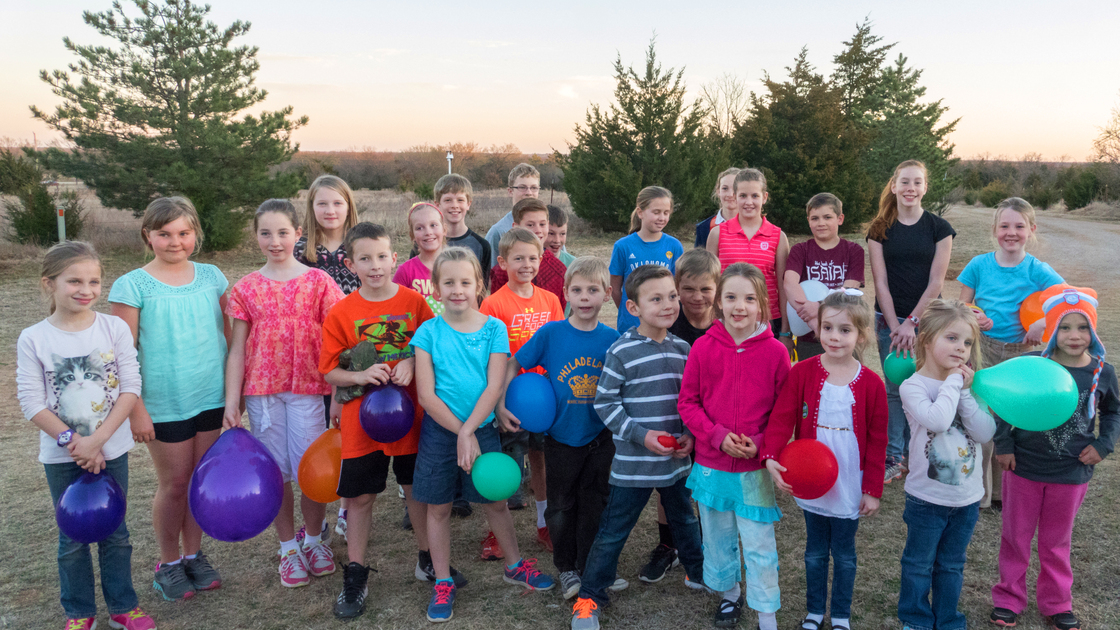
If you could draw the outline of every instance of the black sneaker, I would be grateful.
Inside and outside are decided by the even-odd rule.
[[[1070,611],[1066,611],[1049,617],[1048,621],[1052,630],[1076,630],[1081,628],[1080,620]]]
[[[680,565],[677,550],[668,546],[660,543],[650,554],[650,561],[640,570],[639,577],[640,580],[647,583],[656,583],[663,579],[670,568]]]
[[[1007,627],[1014,627],[1017,623],[1017,614],[1010,610],[1005,608],[995,607],[992,611],[989,618],[990,622],[996,625]]]
[[[452,506],[452,515],[461,518],[467,518],[473,513],[473,509],[468,501],[462,498],[458,498],[453,501]]]
[[[193,559],[184,558],[181,562],[188,578],[196,591],[200,591],[218,589],[221,585],[221,578],[219,573],[212,565],[203,553],[200,550]]]
[[[344,567],[344,583],[342,591],[339,595],[333,607],[333,612],[336,618],[345,619],[355,618],[362,615],[365,611],[365,600],[368,593],[368,578],[370,569],[354,561]]]
[[[736,602],[726,599],[721,600],[714,619],[715,626],[721,628],[734,627],[738,625],[742,614],[742,610],[745,600],[745,594],[742,590]]]
[[[437,578],[434,572],[433,562],[429,551],[425,550],[418,552],[418,561],[414,572],[415,576],[418,580],[430,582],[435,582]],[[450,576],[454,582],[456,588],[462,588],[468,584],[467,578],[453,567],[449,567],[450,571]]]

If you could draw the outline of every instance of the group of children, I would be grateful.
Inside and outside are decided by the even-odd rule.
[[[141,231],[154,260],[116,280],[109,295],[113,316],[91,310],[101,292],[97,252],[82,242],[61,243],[46,253],[41,282],[52,314],[19,336],[18,387],[24,415],[41,430],[40,452],[54,501],[84,471],[110,473],[127,492],[127,454],[135,441],[148,444],[159,480],[152,512],[161,557],[152,583],[164,598],[176,601],[222,585],[219,573],[201,551],[201,531],[186,505],[192,468],[224,428],[248,426],[274,457],[287,484],[277,519],[280,584],[294,588],[336,571],[324,505],[301,496],[302,529],[296,532],[291,482],[307,447],[331,425],[341,428],[342,462],[337,494],[344,500],[335,531],[346,538],[347,560],[333,614],[344,619],[364,614],[370,569],[366,564],[373,501],[387,489],[390,466],[402,491],[418,552],[415,576],[433,583],[426,617],[434,623],[452,619],[455,596],[469,581],[451,565],[450,517],[462,500],[482,506],[491,530],[483,542],[481,559],[503,560],[503,580],[531,590],[559,589],[573,603],[572,630],[595,630],[612,593],[629,587],[618,571],[619,556],[655,488],[658,496],[659,542],[638,577],[655,583],[682,564],[686,587],[719,594],[714,625],[735,627],[746,605],[757,612],[760,630],[776,630],[780,596],[774,523],[781,517],[774,488],[792,494],[780,457],[790,438],[818,440],[834,452],[838,481],[819,499],[795,499],[805,517],[806,630],[850,628],[859,518],[877,513],[883,487],[908,467],[898,618],[913,630],[957,630],[966,624],[958,608],[967,548],[982,500],[986,442],[1003,471],[1000,581],[993,589],[992,622],[1011,627],[1027,604],[1025,578],[1036,528],[1042,565],[1037,606],[1057,630],[1080,627],[1072,609],[1069,551],[1073,522],[1095,464],[1111,452],[1120,424],[1117,378],[1096,332],[1096,293],[1066,286],[1052,269],[1024,251],[1036,230],[1033,209],[1021,199],[1007,199],[995,211],[996,252],[976,257],[963,271],[960,301],[939,298],[953,230],[921,209],[925,166],[901,164],[884,190],[869,236],[878,312],[863,299],[864,250],[839,236],[843,204],[827,192],[811,198],[806,211],[813,238],[791,247],[783,231],[765,219],[766,179],[758,169],[728,169],[716,181],[720,213],[697,226],[697,248],[688,252],[665,230],[673,210],[671,192],[651,185],[638,194],[630,235],[616,242],[610,261],[567,253],[565,213],[538,201],[539,173],[523,163],[509,175],[512,211],[483,238],[465,226],[473,190],[462,176],[448,175],[436,182],[434,203],[415,203],[406,217],[416,256],[398,266],[390,233],[382,226],[359,222],[349,186],[328,175],[313,182],[304,219],[287,199],[265,201],[252,223],[265,264],[230,288],[220,269],[189,260],[203,239],[198,217],[186,198],[157,198],[146,211]],[[1024,431],[995,418],[969,392],[975,370],[1027,351],[1048,338],[1043,354],[1069,369],[1082,393],[1075,416],[1051,432]],[[556,580],[521,553],[511,513],[520,500],[489,502],[477,492],[469,475],[477,456],[502,450],[528,456],[540,543],[552,551]],[[124,525],[98,545],[103,589],[113,628],[154,629],[132,589],[128,532]],[[91,551],[60,532],[59,569],[68,630],[91,629],[97,624]],[[369,438],[358,420],[363,392],[388,382],[404,388],[417,404],[409,435],[388,445]],[[529,434],[505,404],[505,388],[525,370],[547,375],[557,397],[556,422],[543,434]],[[918,371],[894,392],[862,362],[863,351],[877,337],[881,354],[912,352]],[[897,396],[910,437],[905,457],[891,458],[892,396]],[[1044,321],[1024,331],[1016,317],[1022,299],[1044,289]],[[832,290],[823,300],[809,300],[799,284],[814,279]],[[607,299],[619,306],[617,330],[598,321]],[[794,340],[790,312],[813,330]],[[904,243],[922,252],[906,260]]]

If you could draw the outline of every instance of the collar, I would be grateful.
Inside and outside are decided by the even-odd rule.
[[[750,238],[750,240],[760,237],[767,238],[771,237],[780,232],[780,229],[773,224],[769,222],[767,218],[763,215],[763,220],[761,225],[755,236]],[[722,224],[730,227],[732,235],[736,233],[745,235],[741,223],[737,219],[729,220]]]

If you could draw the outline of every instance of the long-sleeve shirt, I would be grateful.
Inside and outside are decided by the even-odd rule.
[[[657,342],[638,333],[636,328],[632,328],[613,344],[607,352],[595,399],[595,410],[614,435],[615,454],[611,469],[610,484],[624,487],[663,487],[671,485],[688,474],[690,467],[689,459],[656,454],[646,448],[644,442],[648,432],[654,430],[680,435],[687,432],[676,409],[686,360],[690,349],[687,343],[669,333],[662,342]]]

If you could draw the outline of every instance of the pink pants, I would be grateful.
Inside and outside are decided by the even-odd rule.
[[[1070,553],[1073,522],[1087,491],[1087,484],[1073,485],[1030,481],[1005,470],[1002,479],[1002,497],[1003,505],[1001,543],[998,560],[1000,580],[992,589],[993,606],[1021,613],[1027,606],[1026,576],[1030,562],[1032,540],[1037,528],[1040,571],[1036,587],[1036,597],[1039,614],[1047,616],[1071,610],[1073,577],[1070,562]]]

